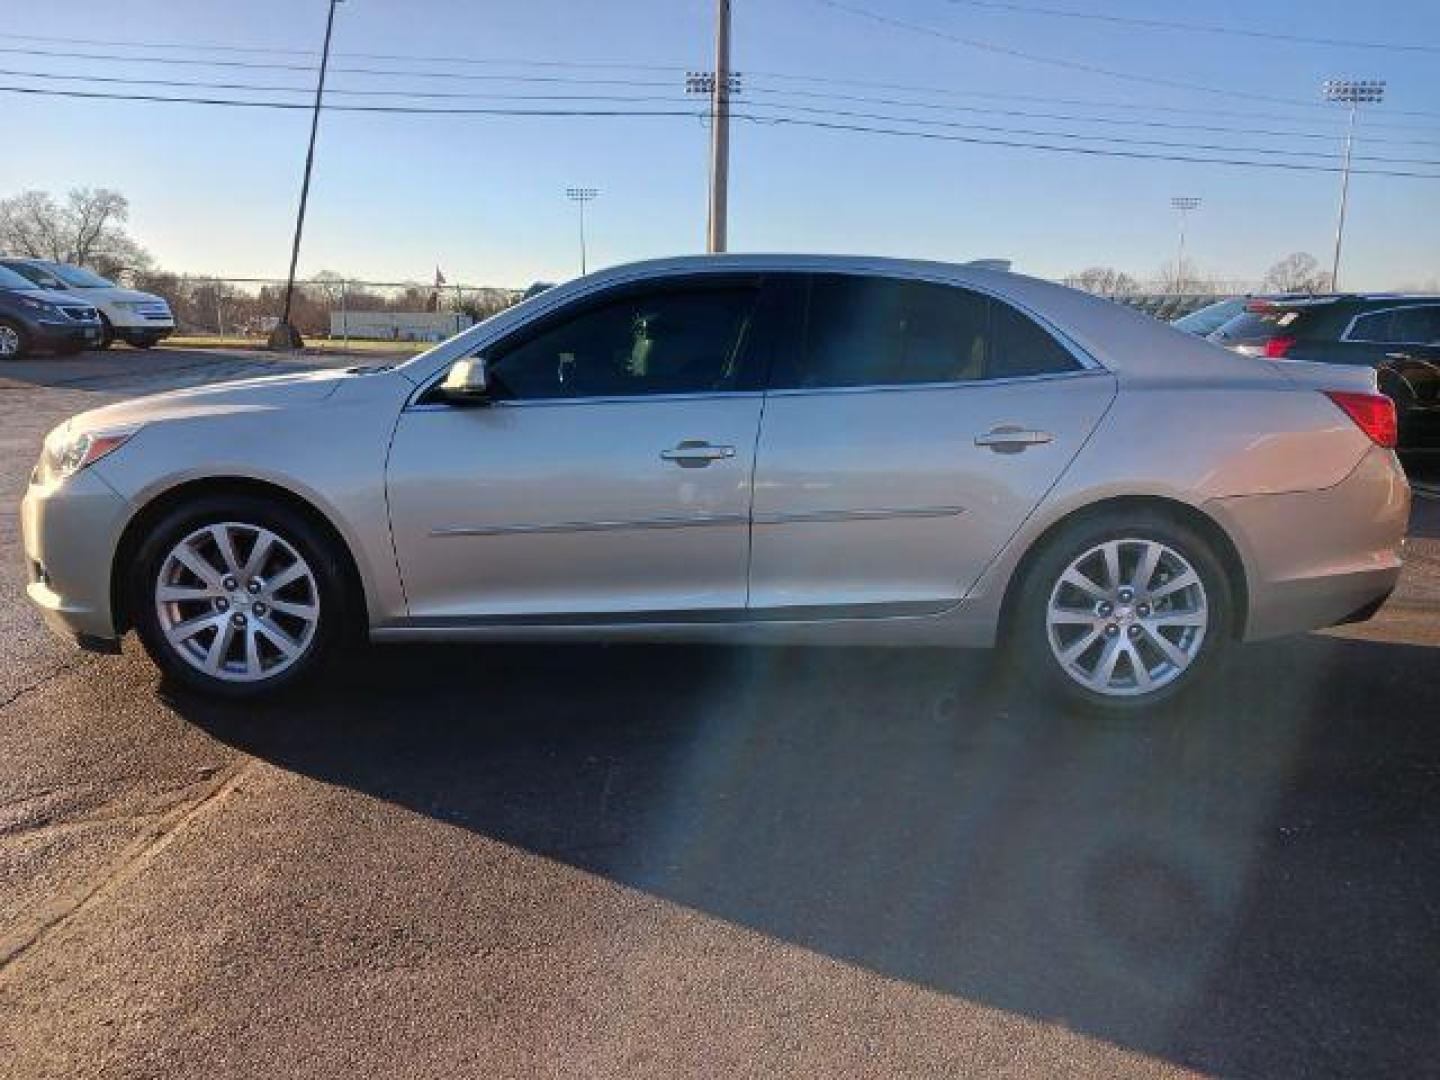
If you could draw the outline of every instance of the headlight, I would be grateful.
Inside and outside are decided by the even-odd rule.
[[[142,307],[147,306],[147,302],[133,301],[115,301],[114,305],[119,308],[129,311],[139,311]]]
[[[139,427],[89,432],[71,432],[65,424],[47,435],[37,470],[37,481],[43,485],[65,480],[116,450],[137,433]]]
[[[47,315],[58,317],[62,315],[61,309],[57,305],[30,297],[22,296],[18,298],[23,305]]]

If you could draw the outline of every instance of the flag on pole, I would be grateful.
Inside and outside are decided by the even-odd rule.
[[[434,284],[437,289],[448,283],[441,269],[437,264],[435,271],[435,279]]]

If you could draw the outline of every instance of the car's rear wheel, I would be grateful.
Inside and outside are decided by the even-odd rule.
[[[1170,700],[1213,671],[1233,635],[1233,589],[1223,563],[1207,539],[1189,526],[1160,513],[1118,513],[1084,520],[1065,528],[1042,549],[1026,576],[1012,629],[1024,669],[1042,675],[1044,684],[1074,704],[1111,711],[1135,710]]]
[[[169,677],[200,692],[227,697],[249,697],[281,689],[303,680],[323,664],[340,637],[345,613],[345,579],[331,542],[303,516],[285,507],[246,496],[220,496],[182,506],[160,521],[141,545],[130,587],[130,606],[136,628],[149,654]]]
[[[24,356],[29,346],[23,328],[19,324],[7,319],[0,319],[0,361],[15,360]]]

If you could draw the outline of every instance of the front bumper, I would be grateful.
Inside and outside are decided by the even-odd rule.
[[[101,324],[97,321],[89,323],[66,320],[62,322],[42,321],[38,320],[28,329],[32,343],[36,348],[49,349],[80,348],[89,345],[98,345],[102,336]]]
[[[112,332],[115,338],[130,344],[145,342],[154,343],[172,335],[175,329],[173,324],[164,324],[156,323],[127,326],[112,326]]]
[[[36,606],[53,632],[92,647],[116,640],[110,590],[113,553],[128,515],[126,502],[102,480],[93,466],[59,483],[42,485],[31,482],[21,506],[21,522],[28,597]]]
[[[1410,490],[1393,452],[1373,446],[1344,480],[1325,490],[1212,499],[1205,507],[1235,541],[1246,568],[1248,612],[1243,638],[1257,640],[1326,627],[1352,620],[1393,592],[1401,571],[1401,546],[1409,523]]]

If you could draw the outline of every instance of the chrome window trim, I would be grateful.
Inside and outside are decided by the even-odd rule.
[[[624,395],[567,398],[501,399],[484,404],[465,407],[465,411],[483,411],[489,409],[502,409],[585,406],[585,405],[710,400],[760,399],[765,392],[756,390],[738,391],[703,391],[691,393]],[[441,402],[418,402],[407,405],[404,411],[412,412],[453,411],[457,406]]]
[[[1358,313],[1348,323],[1339,340],[1345,343],[1380,345],[1430,346],[1438,342],[1414,341],[1380,341],[1350,337],[1357,323],[1362,319],[1400,311],[1406,311],[1417,308],[1440,308],[1440,302],[1416,302],[1414,303],[1405,303]]]

